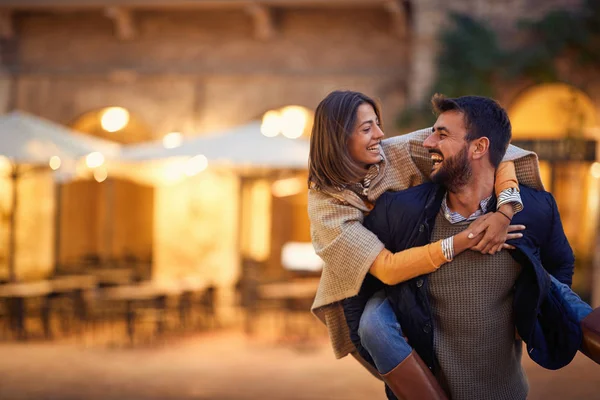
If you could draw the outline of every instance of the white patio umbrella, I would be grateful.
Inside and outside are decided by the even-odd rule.
[[[120,165],[111,164],[111,172],[154,183],[162,183],[161,176],[166,175],[172,176],[178,169],[182,175],[184,170],[188,167],[190,159],[199,156],[204,156],[210,165],[224,165],[236,168],[306,169],[308,164],[309,144],[305,139],[291,139],[280,136],[274,137],[266,137],[261,132],[261,121],[256,121],[248,124],[212,134],[183,138],[181,144],[174,148],[166,148],[161,141],[125,146],[121,150]],[[129,164],[134,162],[142,163],[143,168],[133,169]]]
[[[29,164],[48,165],[50,158],[56,156],[69,160],[74,160],[94,152],[100,152],[106,157],[117,157],[121,145],[113,142],[79,133],[59,124],[32,115],[21,111],[13,111],[13,112],[0,116],[0,155],[4,155],[16,164],[24,163]]]
[[[248,124],[212,134],[185,138],[178,147],[166,149],[161,141],[134,145],[124,146],[121,153],[121,161],[143,161],[163,159],[172,157],[191,156],[202,154],[210,161],[223,162],[239,166],[248,166],[282,168],[306,168],[307,164],[309,147],[308,142],[302,139],[289,139],[281,136],[273,137],[267,137],[261,134],[261,124],[258,120]]]
[[[59,157],[61,166],[57,178],[65,179],[73,175],[76,161],[80,158],[94,152],[100,152],[103,157],[108,159],[117,157],[120,150],[120,145],[109,141],[80,134],[66,127],[21,111],[15,111],[0,116],[0,156],[6,157],[11,164],[12,194],[12,206],[10,212],[9,257],[9,270],[11,282],[15,279],[14,259],[15,249],[15,234],[16,224],[15,217],[18,204],[17,181],[24,174],[48,166],[52,157]],[[27,165],[27,169],[20,168],[23,164]]]

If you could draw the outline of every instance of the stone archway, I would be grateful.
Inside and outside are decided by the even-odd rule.
[[[598,108],[586,93],[579,89],[564,83],[552,83],[530,87],[520,93],[509,107],[510,118],[513,126],[513,140],[526,139],[561,139],[568,136],[575,137],[583,137],[593,139],[600,139],[599,124],[600,117]]]
[[[598,143],[600,139],[599,108],[584,91],[564,83],[550,83],[531,87],[521,92],[508,108],[513,130],[513,144],[536,151],[540,159],[540,169],[546,189],[552,192],[557,201],[565,231],[576,256],[576,273],[574,279],[574,288],[589,299],[592,291],[600,292],[600,287],[593,284],[594,257],[599,251],[597,241],[600,213],[600,177],[598,173]]]
[[[110,106],[86,112],[74,119],[69,125],[77,131],[85,133],[124,144],[129,144],[152,140],[154,138],[151,131],[143,120],[136,114],[126,108],[115,106]]]

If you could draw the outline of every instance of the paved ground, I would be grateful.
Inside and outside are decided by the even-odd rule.
[[[316,399],[373,400],[384,399],[382,385],[350,358],[335,360],[324,339],[309,348],[300,349],[276,344],[266,340],[248,339],[238,332],[216,332],[175,340],[160,346],[129,348],[112,348],[96,345],[86,347],[81,343],[0,343],[0,400],[39,399],[115,399],[148,400],[152,399],[243,400],[257,399],[290,400]],[[530,399],[600,399],[600,366],[579,355],[572,364],[560,371],[546,371],[525,360],[531,387]]]

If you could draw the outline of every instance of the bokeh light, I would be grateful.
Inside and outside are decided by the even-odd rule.
[[[177,147],[181,146],[183,138],[182,134],[179,132],[171,132],[169,133],[163,137],[162,142],[164,147],[168,149],[176,148]]]
[[[106,180],[108,175],[106,168],[96,168],[93,173],[94,179],[98,182],[100,183]]]
[[[100,166],[104,163],[104,156],[99,152],[93,152],[89,154],[88,154],[86,158],[86,164],[88,168],[96,168]]]
[[[307,112],[303,107],[297,106],[288,106],[283,109],[281,113],[281,124],[282,134],[286,137],[291,139],[295,139],[301,137],[305,129],[307,121],[308,116]]]
[[[52,170],[56,170],[60,168],[61,164],[61,160],[60,157],[56,156],[52,156],[49,161],[49,165]]]
[[[121,107],[109,107],[103,111],[101,118],[101,125],[103,129],[109,132],[115,132],[120,130],[124,128],[129,122],[129,112],[125,109]]]
[[[198,174],[206,169],[208,165],[208,159],[203,155],[197,155],[187,160],[185,168],[185,174],[190,177]]]
[[[264,114],[261,127],[261,132],[264,136],[269,137],[274,137],[278,135],[282,129],[282,120],[281,116],[279,112],[274,110],[270,110]]]
[[[600,179],[600,162],[594,162],[591,167],[590,170],[591,175],[596,179]]]
[[[305,181],[301,178],[293,177],[294,178],[281,179],[273,183],[271,187],[272,194],[276,197],[282,197],[291,196],[300,193],[304,189],[305,185]]]

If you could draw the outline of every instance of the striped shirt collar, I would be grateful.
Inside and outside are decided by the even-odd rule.
[[[379,175],[380,171],[380,163],[370,165],[365,176],[361,182],[356,183],[348,185],[347,188],[351,190],[360,196],[366,197],[368,195],[368,191],[370,187],[372,180]]]
[[[492,199],[493,195],[490,196],[480,201],[480,208],[477,210],[467,218],[463,216],[457,212],[452,211],[448,206],[447,202],[447,198],[448,194],[446,192],[442,201],[441,211],[446,219],[452,224],[463,222],[468,222],[472,221],[485,214],[489,203]]]

